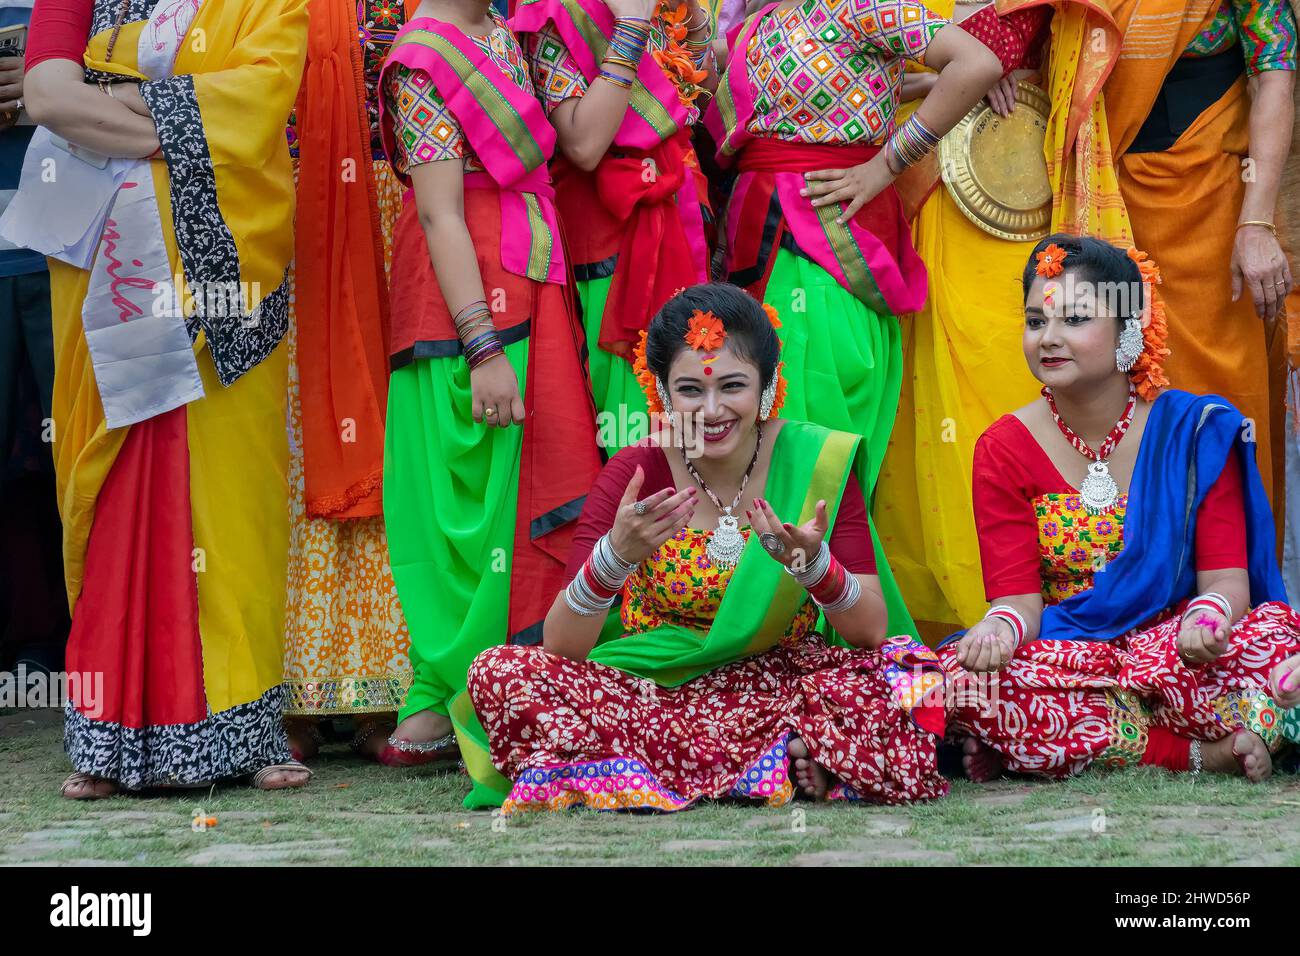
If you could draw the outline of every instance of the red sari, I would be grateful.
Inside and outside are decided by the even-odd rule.
[[[941,662],[959,686],[950,699],[949,726],[956,734],[976,737],[999,753],[1007,769],[1059,778],[1078,774],[1096,762],[1112,768],[1147,763],[1186,770],[1190,740],[1216,741],[1241,726],[1257,732],[1271,748],[1279,744],[1280,712],[1265,689],[1271,668],[1300,649],[1300,616],[1280,602],[1261,603],[1233,624],[1228,650],[1213,662],[1188,667],[1178,655],[1177,638],[1184,601],[1133,631],[1109,641],[1035,641],[1018,650],[1004,671],[973,680],[955,662],[956,643],[940,649]],[[974,498],[988,600],[1039,591],[1050,606],[1091,588],[1094,570],[1121,552],[1128,495],[1121,496],[1112,514],[1092,516],[1019,419],[1008,414],[993,424],[978,441],[974,459]],[[1197,512],[1196,567],[1201,571],[1247,566],[1240,469],[1231,459]]]

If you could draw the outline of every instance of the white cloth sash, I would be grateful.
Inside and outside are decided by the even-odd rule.
[[[25,158],[19,190],[0,221],[0,235],[15,244],[92,272],[82,311],[83,325],[108,429],[135,424],[203,397],[204,390],[184,316],[181,276],[172,276],[150,160],[110,159],[72,145],[41,127],[34,135]],[[154,80],[172,77],[176,55],[203,0],[158,0],[141,34],[137,53],[140,72]]]

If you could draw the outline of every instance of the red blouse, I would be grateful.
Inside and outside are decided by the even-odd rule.
[[[1051,15],[1051,7],[1040,6],[999,16],[992,5],[988,5],[959,23],[960,27],[982,42],[997,55],[1006,74],[1016,69],[1038,69],[1043,35]]]
[[[644,498],[662,489],[675,486],[665,449],[642,442],[619,451],[602,469],[588,495],[575,532],[566,572],[566,582],[579,572],[598,540],[612,528],[617,510],[627,487],[638,465],[643,469],[645,479],[638,497]],[[829,539],[831,552],[849,572],[856,574],[876,574],[876,567],[865,501],[856,477],[850,474]]]
[[[25,68],[29,71],[38,64],[47,60],[68,59],[82,65],[92,22],[93,0],[36,0],[31,17],[25,59]]]
[[[973,465],[973,500],[987,600],[992,601],[1009,595],[1039,593],[1042,586],[1035,498],[1045,494],[1077,494],[1019,418],[1009,414],[1000,418],[984,432],[975,447]],[[1196,566],[1199,571],[1246,567],[1246,539],[1242,479],[1235,457],[1228,462],[1198,510],[1195,538]]]

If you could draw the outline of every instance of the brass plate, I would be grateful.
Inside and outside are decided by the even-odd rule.
[[[979,228],[995,236],[1012,241],[1036,241],[1049,233],[1052,208],[1052,193],[1044,155],[1044,144],[1051,104],[1044,90],[1024,81],[1018,81],[1016,95],[1017,106],[1010,117],[999,117],[983,99],[940,141],[938,153],[941,177],[957,207]]]

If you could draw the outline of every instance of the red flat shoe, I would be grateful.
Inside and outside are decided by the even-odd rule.
[[[388,767],[407,767],[431,764],[441,761],[459,758],[460,754],[454,732],[435,740],[424,742],[414,742],[389,736],[387,745],[378,756],[378,762]]]

